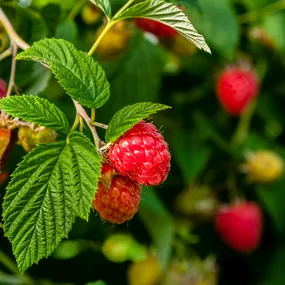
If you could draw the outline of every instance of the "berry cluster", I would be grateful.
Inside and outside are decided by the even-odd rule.
[[[136,212],[140,201],[141,185],[150,186],[154,186],[162,183],[166,178],[170,169],[170,155],[167,144],[162,136],[153,124],[142,121],[134,126],[115,142],[110,149],[108,154],[109,164],[103,164],[102,170],[102,174],[93,204],[95,209],[100,213],[101,217],[113,223],[119,224],[131,219]]]

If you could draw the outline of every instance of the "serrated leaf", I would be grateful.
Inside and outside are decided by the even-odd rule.
[[[28,154],[20,164],[12,175],[12,179],[8,186],[3,205],[4,232],[12,244],[12,248],[20,271],[23,272],[33,264],[37,262],[44,257],[48,257],[58,245],[63,238],[67,237],[76,216],[87,219],[92,205],[92,201],[96,191],[101,170],[101,157],[98,153],[94,145],[83,135],[79,133],[72,133],[67,142],[63,141],[47,144],[41,144]]]
[[[138,123],[142,120],[159,111],[172,108],[166,105],[148,102],[138,103],[131,105],[127,106],[120,110],[114,115],[109,124],[106,133],[105,138],[107,142],[112,142],[114,141],[128,130],[133,126]]]
[[[130,18],[146,18],[161,22],[162,23],[173,28],[184,37],[188,40],[195,44],[198,48],[210,53],[211,53],[210,49],[206,43],[204,37],[198,33],[182,10],[170,3],[168,3],[162,0],[147,0],[132,6],[117,16],[114,20],[120,20]]]
[[[17,60],[33,60],[48,65],[51,69],[58,81],[68,94],[80,104],[92,108],[99,108],[107,101],[110,95],[110,87],[104,72],[100,65],[85,53],[76,49],[72,44],[62,39],[45,39],[33,44],[30,48],[23,52],[18,54]]]
[[[35,123],[41,126],[48,127],[63,133],[69,133],[70,127],[65,114],[52,103],[45,99],[35,96],[30,96],[24,95],[22,96],[11,96],[0,100],[0,108],[6,113],[14,117],[19,118],[25,121]]]
[[[90,0],[93,4],[97,5],[104,13],[108,18],[111,18],[112,14],[111,16],[111,6],[109,0]]]

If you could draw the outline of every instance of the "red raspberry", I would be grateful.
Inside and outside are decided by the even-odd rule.
[[[140,29],[153,34],[157,36],[157,37],[161,39],[172,38],[178,35],[178,32],[172,28],[162,23],[149,19],[141,18],[137,18],[133,21],[135,21],[135,23]]]
[[[216,91],[219,100],[221,104],[226,111],[232,115],[238,115],[242,113],[250,103],[256,96],[258,92],[259,84],[256,75],[253,71],[238,67],[232,67],[223,71],[220,75],[217,82]]]
[[[0,98],[6,97],[7,90],[7,86],[6,82],[2,79],[0,79]]]
[[[170,169],[170,154],[168,150],[168,146],[163,137],[153,124],[142,121],[128,131],[119,140],[110,150],[109,155],[109,159],[111,163],[120,174],[124,176],[128,176],[131,180],[135,181],[140,184],[148,186],[157,185],[163,182],[166,178]]]
[[[258,205],[250,202],[245,202],[237,204],[225,206],[221,208],[216,216],[215,221],[215,227],[224,242],[230,247],[238,251],[243,252],[249,252],[257,248],[259,244],[261,238],[261,234],[263,221],[262,214],[261,210]]]
[[[140,200],[141,186],[132,181],[125,177],[119,175],[115,175],[114,169],[108,164],[103,164],[102,171],[102,176],[100,180],[93,204],[94,208],[99,212],[101,217],[111,222],[112,223],[121,224],[131,219],[137,211]]]

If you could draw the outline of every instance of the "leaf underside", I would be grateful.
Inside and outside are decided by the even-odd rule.
[[[130,7],[115,18],[115,20],[118,20],[130,18],[146,18],[158,21],[173,28],[184,37],[195,45],[199,48],[209,53],[211,53],[210,49],[206,43],[204,37],[200,34],[197,31],[191,23],[188,18],[181,9],[171,3],[168,3],[162,0],[147,0]]]

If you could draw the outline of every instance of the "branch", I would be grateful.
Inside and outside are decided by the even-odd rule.
[[[6,95],[6,97],[9,97],[11,94],[12,90],[15,86],[15,77],[16,67],[16,63],[15,56],[16,58],[18,48],[16,44],[12,44],[12,60],[11,71],[9,83]]]

